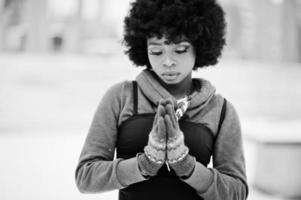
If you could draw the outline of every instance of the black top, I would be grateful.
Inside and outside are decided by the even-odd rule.
[[[166,165],[163,165],[156,176],[152,177],[148,180],[133,184],[123,189],[119,190],[119,200],[158,200],[162,199],[183,200],[200,200],[204,199],[197,194],[195,189],[179,179],[172,170],[168,172]],[[143,152],[148,140],[148,136],[152,127],[155,113],[144,113],[139,114],[137,111],[138,104],[137,91],[137,86],[134,81],[134,115],[122,123],[118,130],[118,135],[116,147],[117,151],[117,158],[122,158],[126,159],[134,157],[140,152]],[[187,121],[187,117],[184,115],[179,122],[180,128],[183,132],[185,140],[185,145],[188,146],[190,155],[194,156],[198,162],[202,163],[205,166],[207,166],[213,151],[214,141],[215,137],[209,128],[201,124],[194,123]]]

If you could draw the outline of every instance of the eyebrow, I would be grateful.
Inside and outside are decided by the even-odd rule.
[[[155,42],[149,42],[148,45],[161,46],[162,44],[163,43]],[[174,43],[174,44],[178,44],[186,42],[189,43],[188,40],[182,39],[184,40],[182,40],[175,42]],[[173,42],[166,41],[162,42],[167,45]]]
[[[148,45],[161,46],[162,44],[161,43],[153,42],[149,42]]]

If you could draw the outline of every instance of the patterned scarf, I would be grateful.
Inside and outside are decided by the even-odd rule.
[[[190,100],[187,95],[186,97],[185,95],[185,97],[178,100],[177,101],[177,109],[175,113],[177,118],[178,121],[184,114],[189,106]]]

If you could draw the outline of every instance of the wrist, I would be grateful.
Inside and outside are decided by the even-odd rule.
[[[182,132],[180,130],[177,135],[174,137],[169,139],[167,143],[167,162],[171,164],[176,163],[181,161],[188,155],[189,151],[188,147],[184,144],[184,136]]]
[[[153,136],[153,134],[150,134],[149,136],[148,145],[144,148],[144,152],[148,159],[157,164],[162,164],[165,162],[166,158],[166,145],[165,141],[160,141]]]
[[[150,176],[155,176],[160,168],[162,167],[162,164],[159,164],[150,160],[146,155],[147,154],[142,153],[138,153],[137,155],[138,167],[141,174],[143,176],[146,178],[148,178]]]
[[[176,175],[184,179],[189,178],[193,172],[194,169],[196,164],[196,158],[188,154],[181,161],[174,163],[170,163],[171,168],[175,171]]]

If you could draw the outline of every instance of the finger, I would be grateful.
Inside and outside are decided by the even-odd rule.
[[[161,105],[159,105],[157,111],[154,122],[154,124],[155,126],[158,122],[158,120],[160,116],[163,117],[165,115],[166,111],[165,112],[165,107],[164,107]]]
[[[164,119],[165,121],[167,131],[168,137],[169,138],[175,137],[176,133],[176,131],[174,127],[173,126],[171,119],[169,115],[165,115]]]
[[[168,98],[167,100],[166,98],[166,105],[169,104],[174,108],[176,104],[173,100],[172,98]]]
[[[159,103],[156,114],[154,119],[153,126],[157,124],[158,119],[160,116],[164,116],[166,112],[165,111],[165,107],[160,104]]]
[[[166,109],[167,114],[170,116],[170,119],[174,128],[178,127],[177,126],[178,121],[177,121],[176,117],[175,112],[171,104],[167,104]]]
[[[157,113],[158,111],[158,115],[163,117],[165,115],[166,111],[165,107],[163,105],[159,105],[158,109]]]
[[[157,108],[153,123],[153,126],[156,124],[159,116],[159,108],[161,104],[160,101],[161,103],[161,100],[157,102]]]
[[[158,104],[159,105],[161,105],[165,107],[166,103],[166,100],[162,99],[161,98]]]
[[[163,140],[163,143],[166,139],[166,126],[164,120],[164,119],[161,115],[158,120],[158,130],[157,134],[158,134],[157,136],[160,142],[162,142]]]
[[[155,124],[154,122],[152,130],[153,128],[154,132],[154,133],[158,133],[159,129],[158,131],[158,124],[157,123]]]

